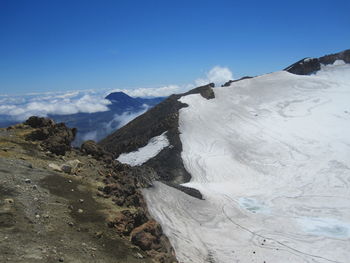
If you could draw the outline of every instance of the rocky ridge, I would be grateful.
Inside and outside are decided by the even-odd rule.
[[[112,155],[91,141],[85,142],[79,150],[69,147],[74,138],[76,131],[45,118],[32,117],[24,123],[0,130],[0,241],[0,262],[7,262],[165,262],[177,262],[172,248],[158,223],[153,220],[149,214],[141,192],[142,187],[150,187],[157,175],[151,167],[131,167],[113,160]]]
[[[350,63],[350,49],[337,53],[328,55],[318,58],[305,58],[299,61],[284,69],[284,70],[294,74],[301,75],[306,75],[311,74],[321,69],[321,64],[325,65],[332,64],[337,60],[342,60],[346,63]]]
[[[214,84],[213,83],[199,87],[183,94],[172,95],[164,101],[110,135],[98,143],[105,151],[111,153],[116,159],[121,153],[134,151],[141,147],[145,146],[151,138],[160,135],[167,130],[167,137],[171,146],[164,149],[155,157],[147,161],[145,165],[154,169],[161,181],[189,194],[200,199],[203,198],[199,191],[178,185],[190,181],[190,176],[184,167],[181,158],[182,146],[179,135],[178,124],[179,110],[187,105],[177,101],[182,96],[193,94],[198,94],[207,99],[211,99],[215,97],[213,92]]]

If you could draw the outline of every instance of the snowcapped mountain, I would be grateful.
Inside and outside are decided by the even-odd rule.
[[[350,216],[350,50],[315,59],[309,58],[300,61],[282,71],[228,83],[222,87],[204,86],[187,93],[172,96],[101,141],[100,145],[115,155],[120,161],[134,165],[146,165],[154,168],[162,180],[144,192],[151,215],[161,223],[175,250],[179,262],[276,262],[320,262],[349,262]]]

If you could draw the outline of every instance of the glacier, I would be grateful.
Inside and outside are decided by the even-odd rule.
[[[348,263],[350,258],[350,75],[350,65],[338,61],[332,65],[324,66],[314,75],[302,76],[281,71],[232,83],[229,87],[214,88],[215,98],[210,100],[205,99],[198,94],[183,96],[178,100],[190,106],[180,109],[179,120],[180,137],[183,147],[182,157],[185,168],[192,176],[191,181],[183,185],[197,189],[203,194],[204,200],[196,199],[160,182],[156,182],[153,188],[143,190],[151,214],[160,223],[174,248],[179,262],[187,263],[214,262],[226,263],[241,262],[291,263],[312,262],[331,262]]]

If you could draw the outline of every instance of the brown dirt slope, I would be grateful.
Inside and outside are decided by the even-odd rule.
[[[76,149],[71,149],[64,146],[71,138],[72,133],[64,127],[50,122],[34,128],[29,125],[20,124],[8,129],[0,129],[0,262],[107,262],[128,262],[132,263],[151,262],[176,262],[172,249],[160,226],[150,218],[139,189],[143,186],[150,186],[154,172],[150,169],[136,170],[112,160],[100,153],[100,159]],[[56,155],[46,149],[54,147],[56,143],[61,144],[60,151],[63,155]],[[67,137],[50,141],[50,137],[58,135]],[[38,135],[45,135],[43,139],[33,138]]]

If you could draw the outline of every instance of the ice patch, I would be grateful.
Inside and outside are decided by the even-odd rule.
[[[350,224],[347,224],[340,221],[336,219],[330,218],[318,218],[312,217],[310,218],[301,218],[297,219],[298,222],[302,227],[304,231],[314,235],[330,237],[337,238],[349,238],[350,236]]]
[[[140,148],[136,151],[128,153],[122,153],[117,159],[119,162],[128,164],[132,166],[136,166],[141,165],[150,159],[156,156],[160,151],[169,146],[169,142],[166,136],[166,132],[165,132],[160,135],[152,138],[150,140],[146,146]]]
[[[247,210],[252,213],[269,213],[270,211],[268,207],[262,202],[253,198],[240,197],[238,202],[241,207]]]
[[[342,60],[337,60],[332,64],[335,65],[345,65],[346,63]]]

